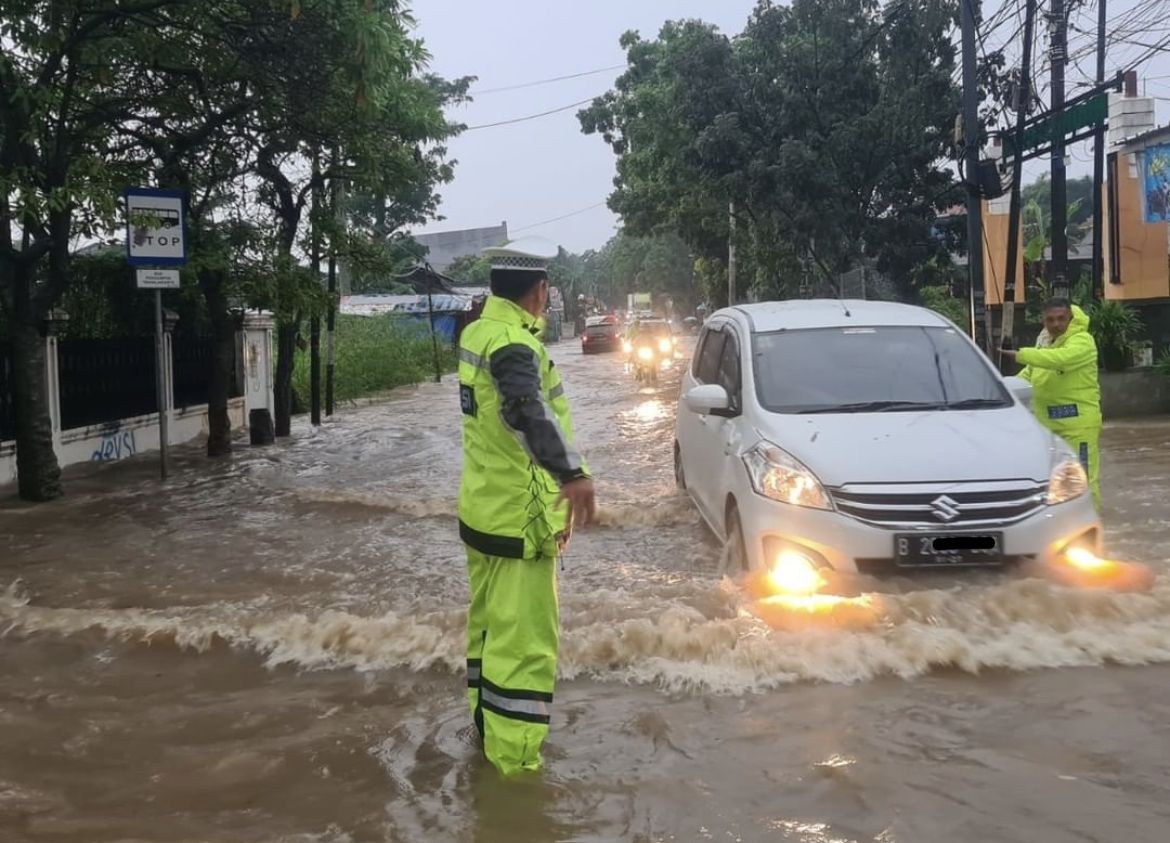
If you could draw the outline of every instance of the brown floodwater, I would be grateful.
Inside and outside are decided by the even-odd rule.
[[[1074,590],[1014,573],[886,582],[879,592],[819,614],[776,605],[763,615],[720,572],[720,550],[672,484],[671,447],[677,380],[640,390],[615,356],[584,357],[568,342],[552,351],[564,372],[584,449],[599,479],[605,516],[600,527],[577,537],[561,573],[563,638],[560,682],[543,776],[502,783],[479,756],[465,709],[462,677],[465,570],[454,519],[459,463],[459,407],[452,383],[422,385],[383,403],[345,411],[316,432],[301,422],[291,440],[265,450],[241,446],[231,461],[207,462],[196,447],[179,451],[171,480],[160,484],[151,456],[68,472],[68,497],[47,506],[0,502],[0,841],[363,843],[369,841],[792,841],[799,843],[1170,841],[1170,444],[1168,422],[1110,424],[1103,439],[1107,537],[1112,556],[1148,563],[1159,575],[1149,593]]]

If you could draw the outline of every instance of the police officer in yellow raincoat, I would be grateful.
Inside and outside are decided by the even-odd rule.
[[[1099,441],[1102,424],[1098,370],[1098,348],[1089,330],[1090,318],[1081,308],[1062,298],[1049,300],[1044,309],[1044,329],[1035,347],[1003,352],[1005,356],[1014,357],[1025,367],[1019,375],[1033,385],[1033,409],[1040,422],[1065,440],[1077,455],[1087,474],[1095,503],[1100,507],[1099,472]]]
[[[555,565],[574,526],[586,526],[595,516],[594,488],[587,466],[575,448],[571,418],[561,379],[540,339],[549,293],[547,266],[557,248],[541,238],[525,238],[485,252],[491,259],[491,292],[480,318],[463,331],[458,352],[464,459],[459,505],[460,535],[466,547],[470,584],[467,672],[470,708],[488,759],[504,775],[541,768],[541,746],[548,732],[557,663],[559,627]]]

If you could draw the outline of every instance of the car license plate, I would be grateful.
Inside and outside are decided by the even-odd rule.
[[[1000,565],[1004,562],[1002,533],[915,533],[895,535],[895,562],[900,567],[924,568],[933,567],[943,568],[950,567],[990,566]]]

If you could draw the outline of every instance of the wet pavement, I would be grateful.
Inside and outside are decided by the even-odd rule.
[[[455,527],[459,424],[454,384],[424,385],[389,402],[346,412],[316,432],[299,423],[292,441],[212,464],[194,448],[180,451],[171,480],[160,486],[152,457],[70,472],[67,499],[46,506],[0,503],[0,840],[64,843],[191,841],[354,843],[361,841],[796,841],[800,843],[1165,842],[1170,813],[1170,586],[1170,423],[1114,424],[1105,434],[1103,478],[1110,554],[1151,563],[1160,576],[1145,595],[1073,590],[1021,576],[979,576],[887,585],[845,611],[780,613],[764,624],[720,572],[720,550],[672,484],[671,445],[677,382],[640,390],[615,356],[583,357],[567,342],[553,349],[574,406],[579,439],[601,483],[603,525],[576,538],[561,575],[563,636],[561,678],[543,777],[504,784],[477,755],[463,698],[464,567]]]

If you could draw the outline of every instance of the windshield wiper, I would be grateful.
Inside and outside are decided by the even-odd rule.
[[[946,405],[934,402],[922,402],[887,400],[881,400],[811,408],[797,411],[801,414],[857,413],[868,412],[924,411],[943,409]]]
[[[976,409],[985,408],[1002,408],[1010,405],[1002,399],[996,398],[972,398],[949,403],[945,405],[945,409],[956,410]]]

